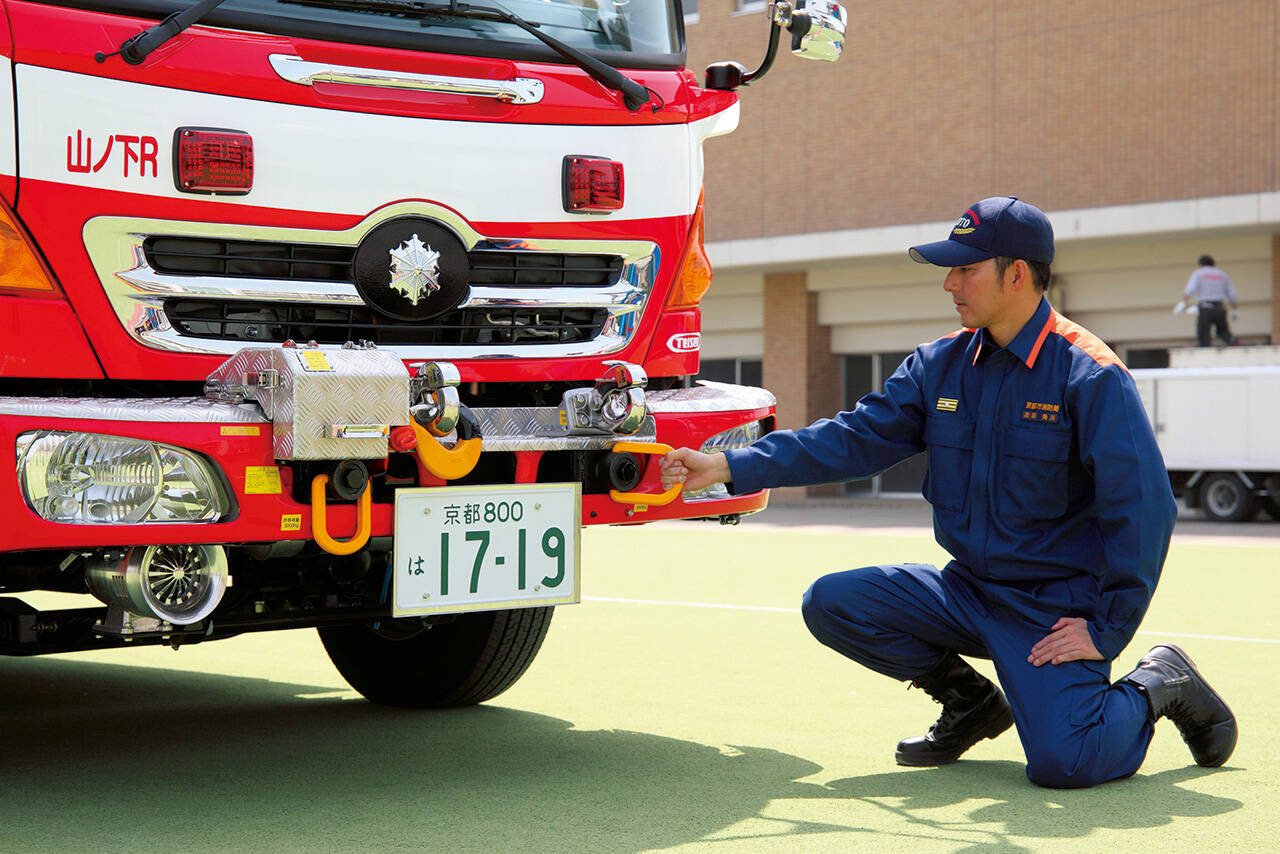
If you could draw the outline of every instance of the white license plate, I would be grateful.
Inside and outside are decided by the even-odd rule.
[[[477,610],[492,610],[579,602],[579,541],[581,506],[580,483],[401,489],[396,492],[392,607],[394,616]]]

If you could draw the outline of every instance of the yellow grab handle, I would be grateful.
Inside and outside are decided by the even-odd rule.
[[[453,449],[446,449],[429,431],[411,418],[410,424],[417,439],[415,451],[422,464],[433,474],[446,480],[455,480],[464,476],[472,471],[478,461],[481,451],[482,438],[478,436],[457,442]]]
[[[665,505],[673,501],[682,490],[683,484],[677,483],[664,492],[658,493],[622,492],[611,489],[609,493],[611,499],[618,503],[631,504],[647,504],[657,506]],[[673,450],[671,446],[660,443],[625,441],[612,446],[611,451],[617,453],[627,452],[636,454],[663,455]]]
[[[358,520],[357,531],[348,541],[337,541],[327,533],[326,516],[325,487],[329,481],[328,475],[320,474],[313,479],[311,490],[312,506],[312,535],[319,546],[331,554],[340,555],[352,554],[362,548],[368,542],[371,532],[371,516],[372,498],[370,484],[366,485],[357,502]]]

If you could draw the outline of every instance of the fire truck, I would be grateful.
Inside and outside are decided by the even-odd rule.
[[[773,427],[774,399],[764,389],[689,382],[699,369],[699,301],[712,281],[703,243],[702,142],[737,126],[737,89],[766,73],[784,37],[798,56],[833,61],[842,49],[846,12],[831,0],[770,3],[766,57],[754,71],[734,61],[711,65],[701,86],[685,67],[683,15],[677,0],[200,0],[0,0],[0,328],[0,507],[0,653],[18,656],[154,644],[180,646],[260,631],[314,626],[337,669],[365,698],[387,704],[437,708],[482,703],[514,684],[537,654],[556,606],[580,601],[580,527],[696,517],[730,521],[765,507],[767,495],[662,488],[657,459],[673,445],[715,450],[745,445]],[[35,607],[33,591],[79,592],[86,607]]]

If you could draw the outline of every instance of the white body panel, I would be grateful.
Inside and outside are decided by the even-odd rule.
[[[11,76],[12,70],[12,63],[9,57],[0,56],[0,93],[0,175],[9,176],[16,176],[16,162],[14,122],[13,89]]]
[[[135,84],[20,64],[16,77],[24,106],[18,131],[22,178],[168,197],[190,197],[174,188],[171,158],[172,135],[177,126],[219,127],[249,132],[254,142],[254,184],[250,195],[224,197],[229,203],[360,216],[399,199],[422,199],[446,205],[473,222],[572,222],[587,218],[562,209],[562,159],[569,154],[604,156],[624,163],[625,206],[610,217],[611,221],[689,215],[695,208],[702,180],[701,142],[707,137],[729,132],[737,123],[738,106],[692,124],[649,126],[573,126],[447,121],[314,108]],[[109,139],[122,137],[154,140],[154,165],[140,162],[120,143],[103,159]],[[0,106],[0,121],[12,121],[12,111]],[[92,153],[79,147],[92,139]]]
[[[1179,368],[1136,370],[1132,372],[1158,440],[1167,468],[1172,471],[1280,471],[1280,367]]]

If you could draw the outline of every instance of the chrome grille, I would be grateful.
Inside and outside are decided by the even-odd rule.
[[[425,322],[407,322],[385,319],[364,308],[288,303],[190,299],[168,299],[162,305],[169,322],[186,337],[263,342],[314,341],[321,344],[341,344],[347,341],[368,340],[381,346],[404,345],[475,345],[484,344],[529,345],[590,341],[600,333],[608,317],[604,309],[574,308],[495,308],[480,310],[454,310]]]
[[[138,342],[155,350],[230,355],[250,341],[315,340],[331,347],[359,338],[393,346],[403,359],[534,358],[597,357],[623,350],[636,334],[662,260],[657,243],[641,240],[488,237],[477,232],[454,211],[426,202],[402,202],[380,209],[352,227],[340,231],[106,216],[91,218],[83,228],[84,242],[106,295],[125,331]],[[383,223],[399,217],[423,217],[439,222],[461,239],[471,267],[468,296],[455,309],[431,320],[408,324],[374,315],[352,282],[352,258],[364,238]]]
[[[261,241],[247,241],[151,236],[143,244],[146,259],[157,273],[182,275],[205,275],[284,280],[352,281],[351,267],[356,247]],[[544,287],[604,287],[616,282],[622,272],[622,259],[615,255],[578,254],[520,251],[474,250],[467,253],[471,270],[470,283],[474,286]]]

